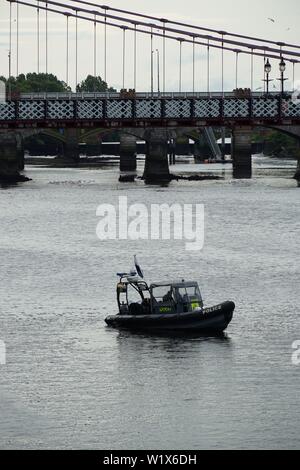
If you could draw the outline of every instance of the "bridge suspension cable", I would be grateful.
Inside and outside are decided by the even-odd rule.
[[[93,45],[94,51],[93,49],[94,55],[93,53],[94,63],[94,76],[96,79],[97,73],[97,25],[96,21],[94,21],[94,38]],[[95,20],[96,20],[96,14],[95,16]],[[95,88],[94,91],[96,91]],[[95,85],[96,87],[96,84]]]
[[[76,10],[75,25],[75,91],[77,91],[78,81],[78,15]]]
[[[300,49],[300,45],[290,44],[278,41],[265,40],[265,39],[237,34],[224,31],[219,31],[214,29],[201,27],[202,26],[191,25],[184,23],[142,14],[105,6],[81,0],[69,0],[75,3],[105,9],[107,17],[121,21],[132,23],[137,22],[129,18],[120,17],[113,15],[107,15],[107,10],[109,10],[132,16],[145,18],[153,20],[163,24],[163,27],[158,24],[156,25],[151,25],[159,29],[164,29],[166,23],[177,25],[181,26],[213,33],[223,36],[223,39],[226,43],[242,47],[249,47],[251,46],[255,49],[261,49],[268,48],[269,51],[278,52],[278,50],[270,48],[266,46],[262,46],[251,44],[251,45],[235,41],[228,39],[224,39],[224,35],[244,40],[249,40],[282,47],[290,47]],[[180,30],[168,27],[167,30],[175,33],[191,35],[196,34],[189,31]],[[69,5],[52,1],[52,4],[73,9],[76,8]],[[219,37],[214,37],[210,36],[210,39],[216,41],[220,42],[223,40]],[[148,26],[151,24],[139,21],[139,25]],[[79,8],[80,11],[91,13],[90,10]],[[198,33],[196,36],[201,37],[205,39],[207,36]],[[289,52],[293,55],[292,51],[285,51],[285,54]],[[99,11],[97,15],[103,15]],[[18,1],[16,0],[6,0],[9,1]],[[44,2],[48,0],[40,0]]]
[[[224,35],[228,35],[228,33],[221,31],[217,32],[223,37],[217,37],[209,36],[184,30],[171,28],[165,26],[165,22],[173,23],[170,21],[161,19],[156,19],[156,21],[163,21],[163,26],[153,24],[139,21],[138,24],[145,27],[154,27],[160,30],[166,30],[171,33],[180,34],[191,37],[195,36],[199,38],[206,39],[208,38],[212,41],[229,44],[233,46],[237,46],[246,48],[251,48],[259,50],[263,50],[268,49],[269,52],[282,53],[282,48],[285,43],[279,42],[272,42],[278,47],[276,48],[272,48],[265,45],[243,43],[239,41],[224,39]],[[86,5],[95,6],[99,8],[105,8],[105,14],[99,12],[88,10],[84,8],[76,7],[52,0],[39,0],[43,2],[49,1],[53,5],[60,7],[66,7],[75,11],[77,10],[89,14],[95,13],[100,16],[105,16],[108,18],[115,20],[133,24],[137,23],[135,20],[114,15],[107,14],[107,9],[114,10],[114,9],[104,6],[100,6],[93,3],[74,0],[71,1]],[[289,55],[300,56],[300,53],[293,51],[289,51],[285,50],[285,56]],[[19,0],[6,0],[9,1],[15,2]],[[280,51],[277,49],[280,45]],[[239,35],[242,39],[243,36]]]
[[[250,66],[251,72],[251,91],[253,91],[254,85],[254,57],[253,52],[252,50],[251,58],[251,62]]]
[[[69,15],[66,15],[66,81],[67,87],[69,84]]]
[[[223,31],[218,30],[197,25],[193,25],[164,18],[160,18],[153,16],[140,13],[112,7],[109,7],[82,0],[69,0],[74,3],[78,3],[99,8],[108,10],[127,15],[148,19],[159,22],[163,23],[167,23],[179,26],[186,27],[198,30],[237,38],[260,42],[279,46],[280,45],[282,46],[300,49],[300,45],[296,45],[279,41],[270,40],[261,38]]]
[[[224,42],[222,39],[222,43],[221,60],[221,82],[222,96],[224,96]],[[223,40],[223,36],[222,34],[222,38]]]
[[[156,49],[157,55],[157,90],[159,96],[160,94],[160,53],[158,49]]]
[[[179,93],[181,93],[182,89],[182,44],[183,40],[181,39],[179,39]]]
[[[104,31],[104,79],[107,84],[107,17],[105,14]]]
[[[46,3],[45,21],[45,54],[46,64],[45,66],[46,74],[48,74],[48,3]]]
[[[8,70],[9,76],[9,96],[11,96],[11,69],[12,51],[12,6],[10,3],[9,22],[9,51],[8,55],[9,63],[9,72]]]
[[[207,93],[210,94],[210,42],[208,38],[207,47]]]
[[[151,71],[150,69],[151,81],[151,93],[153,96],[154,88],[154,80],[153,76],[154,72],[153,55],[153,31],[151,27],[150,45],[151,53],[151,61],[150,65]]]
[[[292,77],[292,89],[294,93],[295,90],[295,64],[293,61],[292,68],[293,66]]]
[[[246,47],[247,49],[241,51],[241,53],[249,55],[251,54],[250,49],[254,51],[255,49],[254,55],[258,57],[264,56],[263,52],[257,52],[256,49],[270,51],[269,57],[279,60],[284,53],[285,60],[291,62],[295,60],[288,56],[295,56],[300,58],[300,51],[299,53],[291,51],[279,51],[276,49],[271,49],[266,46],[264,47],[251,44],[234,43],[242,47]],[[97,20],[98,23],[122,29],[125,25],[108,22],[106,17],[106,21]],[[164,37],[164,34],[154,31],[151,32],[147,30],[139,28],[137,31],[143,34],[151,34],[160,37]],[[75,16],[86,21],[94,21],[94,19],[77,14],[80,9],[76,9],[76,15],[68,12],[70,16]],[[6,0],[13,3],[18,3],[25,6],[36,8],[36,6],[30,3],[26,3],[20,0]],[[193,44],[192,36],[201,37],[198,35],[190,32],[186,33],[178,31],[181,34],[189,35],[191,39],[184,39],[185,42]],[[47,10],[64,16],[67,12],[49,8]],[[222,44],[218,44],[210,43],[211,47],[222,50]],[[223,46],[224,50],[232,52],[235,52],[235,48],[227,46]],[[166,34],[165,37],[172,40],[178,40],[178,37],[172,36]],[[206,39],[210,39],[210,41],[219,41],[220,39],[205,36]],[[205,45],[205,42],[195,41],[195,44],[201,45]],[[128,30],[134,31],[134,27],[127,26]],[[74,10],[75,10],[75,7],[66,6]],[[87,14],[91,14],[94,12],[86,11]],[[49,0],[48,3],[57,3]],[[39,9],[45,9],[44,7],[40,6]],[[57,4],[62,8],[63,4]],[[103,14],[97,13],[98,16]],[[118,20],[123,21],[120,17]],[[47,0],[39,0],[44,2]],[[135,23],[132,20],[131,23]],[[153,24],[152,29],[153,31]]]
[[[166,89],[166,32],[165,25],[164,23],[163,30],[163,93],[165,93]]]
[[[19,5],[17,5],[16,18],[16,75],[18,78],[19,72]]]
[[[236,71],[235,69],[236,75],[235,84],[235,88],[238,89],[238,73],[239,57],[239,52],[241,52],[237,50],[236,53]]]
[[[193,37],[193,50],[192,52],[193,56],[192,60],[193,64],[192,73],[192,88],[193,94],[195,91],[195,40]]]
[[[136,91],[137,87],[137,33],[136,26],[135,24],[134,39],[134,88]]]
[[[125,71],[126,53],[126,27],[124,27],[123,30],[123,59],[122,57],[123,65],[123,72],[122,87],[124,90],[125,86]]]
[[[48,0],[38,0],[36,5],[19,0],[7,0],[10,4],[10,10],[13,3],[16,3],[18,10],[20,5],[37,9],[37,58],[38,74],[40,71],[40,11],[45,9],[46,15],[46,73],[48,73],[48,11],[69,17],[75,17],[76,25],[76,70],[75,74],[76,86],[78,85],[78,20],[93,21],[96,28],[99,23],[104,25],[105,32],[104,45],[105,52],[104,57],[104,68],[105,80],[107,83],[107,26],[134,31],[136,44],[136,33],[151,34],[151,64],[152,68],[151,89],[154,92],[153,79],[153,36],[160,37],[163,39],[163,88],[165,92],[166,72],[166,39],[175,40],[180,40],[180,68],[179,89],[182,90],[182,42],[186,42],[193,45],[193,90],[195,86],[195,66],[194,49],[196,45],[205,45],[205,43],[195,39],[206,37],[209,44],[208,49],[208,85],[208,92],[210,92],[210,48],[221,49],[222,53],[222,94],[224,91],[224,51],[235,52],[238,50],[224,44],[229,44],[234,43],[223,37],[230,34],[224,31],[214,31],[221,35],[221,39],[212,37],[166,27],[166,23],[176,24],[178,23],[161,18],[152,17],[156,20],[163,23],[162,26],[152,24],[151,31],[142,28],[143,23],[132,19],[127,19],[107,14],[107,10],[118,11],[118,9],[97,5],[89,2],[77,1],[75,2],[87,5],[93,5],[105,10],[105,14],[98,12],[84,9]],[[300,46],[296,46],[282,42],[266,41],[266,43],[275,44],[280,50],[266,46],[258,46],[255,44],[249,44],[234,42],[242,47],[249,48],[244,50],[240,49],[236,59],[236,86],[238,81],[238,55],[242,53],[244,54],[251,55],[251,90],[254,86],[253,73],[253,62],[254,56],[259,57],[266,57],[266,52],[269,58],[278,60],[283,59],[293,64],[293,89],[295,85],[295,64],[300,62],[293,57],[300,57],[300,52],[290,51],[283,49],[285,47],[291,47],[300,48]],[[120,22],[125,21],[131,23],[133,27],[115,23],[107,20],[107,18],[113,18]],[[136,47],[135,45],[134,58],[134,84],[136,89]],[[75,12],[57,10],[53,8],[49,8],[49,5],[56,5],[61,8],[68,8]],[[179,38],[167,33],[167,32],[183,34],[190,36],[187,38]],[[19,67],[19,42],[17,33],[17,75]],[[83,11],[89,15],[93,14],[94,18],[91,18],[78,14]],[[96,45],[94,40],[94,75],[96,70],[95,61],[95,55]],[[123,67],[123,83],[125,83],[125,55]],[[99,15],[104,17],[104,21],[95,18]],[[237,35],[233,35],[237,37],[246,38],[248,36]],[[144,23],[144,26],[150,28],[150,23]],[[249,38],[262,42],[261,38]],[[17,19],[17,31],[19,27],[19,19]],[[215,41],[220,41],[222,44],[214,44]],[[191,28],[199,28],[189,25],[185,25]],[[10,46],[10,57],[12,51]],[[160,32],[155,31],[156,27]],[[46,6],[41,6],[42,2]],[[68,80],[68,70],[66,74]],[[134,15],[134,13],[127,13]]]
[[[40,15],[39,0],[37,0],[37,71],[38,75],[40,71]]]

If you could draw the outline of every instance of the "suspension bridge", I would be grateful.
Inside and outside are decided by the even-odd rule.
[[[49,56],[51,49],[51,32],[49,25],[49,16],[64,18],[66,40],[61,45],[65,55],[65,81],[69,91],[62,93],[52,93],[47,90],[37,93],[24,93],[12,92],[9,79],[5,99],[0,105],[0,131],[10,131],[9,136],[17,132],[36,132],[40,129],[64,129],[73,152],[76,146],[76,129],[118,129],[124,133],[123,143],[125,159],[121,165],[126,172],[136,167],[133,161],[135,152],[133,136],[146,139],[147,144],[146,171],[149,177],[166,177],[169,173],[167,158],[167,142],[178,134],[213,126],[231,128],[233,133],[233,156],[236,173],[245,176],[251,176],[251,131],[254,126],[272,127],[300,138],[300,100],[295,89],[297,68],[300,61],[300,45],[239,34],[176,21],[82,0],[57,1],[47,0],[7,0],[9,5],[8,32],[8,78],[13,76],[13,65],[18,77],[20,71],[20,59],[22,55],[21,10],[35,12],[36,18],[35,42],[36,46],[36,72],[49,74]],[[77,89],[80,65],[79,45],[80,39],[79,22],[85,23],[89,28],[93,50],[91,67],[95,78],[98,74],[101,57],[101,73],[106,83],[112,80],[108,73],[108,64],[111,56],[121,49],[120,62],[121,88],[116,92],[99,92],[79,93]],[[137,53],[141,36],[149,41],[145,54],[149,54],[149,79],[143,90],[138,88],[140,67]],[[168,51],[171,44],[175,44],[178,56],[178,84],[171,91],[168,83]],[[239,87],[241,57],[249,60],[248,87]],[[280,91],[270,91],[271,73],[274,63],[278,67]],[[230,81],[226,75],[226,61],[234,59],[234,81],[228,90]],[[110,29],[121,31],[120,41],[109,48],[108,36]],[[212,60],[217,61],[213,54],[217,54],[219,90],[213,89],[212,85],[216,80],[212,72]],[[9,147],[7,134],[6,144],[2,146],[2,160],[6,160],[4,154],[14,155],[14,142]],[[184,53],[188,53],[191,58],[191,65],[187,80],[184,76]],[[263,89],[257,90],[255,72],[259,64],[262,74]],[[200,74],[196,66],[199,49],[205,55]],[[75,34],[70,34],[70,22],[75,26]],[[290,80],[285,76],[287,68],[291,74]],[[128,66],[132,68],[128,84]],[[189,88],[184,90],[184,84],[190,82]],[[101,45],[98,39],[101,28]],[[45,66],[42,71],[41,57]],[[42,33],[44,48],[41,47]],[[74,58],[71,64],[71,50]],[[246,73],[243,69],[243,83]]]

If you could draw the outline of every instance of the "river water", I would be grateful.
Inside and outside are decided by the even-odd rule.
[[[119,184],[117,166],[106,166],[101,169],[60,169],[29,166],[26,172],[34,181],[0,190],[0,339],[6,343],[6,365],[0,365],[1,400],[0,405],[0,448],[115,449],[147,449],[300,448],[300,367],[292,364],[292,343],[300,338],[300,265],[299,261],[300,191],[292,178],[296,163],[256,158],[253,180],[232,180],[230,171],[218,167],[180,164],[174,169],[181,174],[202,170],[224,174],[225,180],[198,182],[172,182],[169,187],[147,186],[142,182]],[[116,272],[131,267],[134,253],[138,254],[147,278],[152,281],[181,278],[198,280],[207,306],[232,298],[237,306],[234,318],[224,338],[178,337],[139,335],[108,329],[104,322],[105,315],[116,313],[115,288]],[[101,241],[96,237],[97,205],[104,203],[117,203],[118,197],[128,195],[128,203],[203,203],[205,207],[205,242],[203,250],[196,252],[186,251],[184,241]]]

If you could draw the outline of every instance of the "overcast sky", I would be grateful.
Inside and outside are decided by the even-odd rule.
[[[226,0],[214,0],[210,1],[198,0],[111,0],[104,0],[106,5],[128,9],[193,24],[276,40],[300,44],[299,24],[300,16],[300,0]],[[37,71],[36,24],[36,12],[28,7],[20,6],[20,32],[19,73]],[[61,79],[66,80],[66,19],[54,14],[49,14],[49,70]],[[117,29],[108,28],[108,69],[107,80],[110,85],[120,89],[122,85],[122,32]],[[90,23],[79,21],[79,80],[83,79],[88,74],[93,74],[93,31]],[[150,38],[140,35],[138,42],[138,65],[137,90],[142,91],[150,90]],[[8,76],[9,22],[9,3],[5,0],[0,0],[0,75]],[[173,41],[167,41],[167,90],[178,91],[179,71],[179,45]],[[192,90],[192,47],[184,43],[183,52],[182,87],[184,91]],[[197,47],[196,78],[196,90],[206,90],[206,51],[204,47]],[[128,31],[127,35],[126,88],[133,87],[133,35]],[[220,71],[220,51],[212,52],[211,76],[211,89],[221,90]],[[250,57],[241,56],[239,62],[239,87],[250,86]],[[235,77],[234,54],[227,53],[226,57],[225,76],[226,89],[231,90],[235,87]],[[70,19],[70,84],[74,87],[75,77],[75,28],[74,21]],[[103,76],[104,63],[103,54],[103,27],[99,25],[97,36],[97,74]],[[40,70],[45,72],[45,15],[41,11],[41,43]],[[255,64],[255,88],[262,86],[263,70],[263,59],[258,59]],[[16,38],[14,21],[13,32],[12,61],[12,74],[16,75]],[[272,78],[278,78],[278,64],[273,61]],[[154,49],[159,49],[162,53],[162,41],[158,37],[154,42]],[[300,64],[296,68],[296,79],[300,79]],[[288,65],[287,76],[292,79],[292,70]],[[13,18],[16,18],[16,6],[13,4]],[[96,3],[103,4],[102,0],[92,0]],[[274,18],[274,23],[267,18]],[[63,2],[73,4],[69,0]]]

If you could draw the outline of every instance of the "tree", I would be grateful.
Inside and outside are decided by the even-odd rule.
[[[10,77],[9,79],[0,76],[0,80],[4,81],[8,90],[9,87],[12,92],[26,93],[53,92],[71,92],[71,88],[63,81],[59,80],[54,74],[34,73],[28,73],[27,75],[21,74],[17,77]],[[116,90],[108,85],[100,76],[96,77],[89,75],[81,83],[77,85],[77,92],[115,92]]]
[[[276,130],[257,129],[254,135],[254,142],[263,141],[264,143],[264,152],[269,155],[272,155],[280,157],[291,157],[296,158],[299,154],[298,141],[293,137]]]
[[[87,78],[77,85],[77,91],[80,92],[114,92],[116,91],[113,87],[108,87],[107,83],[99,76],[95,77],[88,74]]]
[[[36,73],[28,73],[27,75],[21,74],[17,77],[11,77],[7,79],[1,76],[0,79],[5,82],[7,87],[11,86],[11,91],[14,92],[26,93],[35,92],[62,92],[71,91],[65,82],[59,80],[56,76],[52,74]]]

